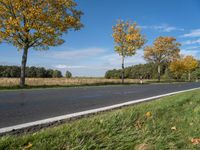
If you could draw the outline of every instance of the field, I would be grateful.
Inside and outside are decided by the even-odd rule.
[[[26,81],[27,86],[31,86],[35,87],[40,86],[70,86],[87,85],[97,85],[114,84],[120,84],[121,82],[121,80],[119,79],[114,79],[96,78],[73,78],[69,79],[65,78],[27,78]],[[0,78],[0,87],[14,87],[19,85],[19,78]],[[128,84],[132,84],[139,83],[139,80],[137,79],[125,79],[125,83]],[[147,82],[151,80],[149,80],[144,80],[144,82]]]
[[[6,136],[0,138],[0,149],[18,150],[19,149],[59,149],[80,150],[85,149],[90,150],[96,149],[115,150],[134,149],[138,150],[169,149],[200,149],[200,121],[199,117],[200,113],[200,90],[189,92],[163,98],[155,101],[139,104],[121,109],[103,113],[92,117],[82,119],[69,123],[55,127],[44,129],[41,131],[34,133],[27,133],[26,135]]]

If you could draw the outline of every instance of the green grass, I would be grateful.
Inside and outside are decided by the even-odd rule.
[[[92,117],[82,119],[56,127],[48,128],[38,132],[24,135],[10,136],[5,136],[0,138],[0,149],[5,149],[14,150],[26,148],[28,144],[31,149],[39,150],[48,149],[56,149],[85,150],[104,149],[108,150],[139,149],[144,149],[144,147],[151,149],[200,149],[200,145],[193,145],[191,141],[192,138],[200,138],[200,89],[195,91],[189,92],[163,98],[159,100],[135,105],[121,109],[103,113]],[[147,112],[151,112],[151,116],[147,116]],[[176,130],[171,130],[172,126],[176,128]]]

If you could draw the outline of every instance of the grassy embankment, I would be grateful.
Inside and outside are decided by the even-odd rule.
[[[26,81],[27,86],[24,88],[33,88],[58,87],[69,87],[78,86],[103,85],[112,85],[121,84],[121,80],[119,79],[114,79],[96,78],[73,78],[69,79],[65,78],[27,78]],[[19,78],[0,78],[0,89],[17,89],[19,84]],[[125,79],[125,84],[138,84],[140,80],[136,79]],[[156,80],[144,80],[144,83],[152,82]]]
[[[69,123],[55,127],[44,129],[38,132],[24,135],[11,136],[0,137],[0,149],[7,149],[11,150],[24,149],[67,149],[73,150],[90,149],[105,149],[110,150],[137,149],[141,150],[148,149],[200,149],[200,146],[198,138],[200,138],[200,89],[195,91],[189,92],[163,98],[159,100],[135,105],[109,112],[102,113],[93,117],[85,118]]]

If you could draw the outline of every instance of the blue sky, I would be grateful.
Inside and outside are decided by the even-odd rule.
[[[82,21],[85,27],[79,31],[75,32],[71,31],[63,37],[66,41],[63,45],[56,47],[52,47],[47,51],[36,51],[31,49],[29,52],[27,66],[41,66],[60,70],[64,72],[67,70],[71,71],[74,76],[103,76],[106,70],[116,68],[120,68],[121,64],[121,59],[114,51],[114,45],[112,37],[112,26],[115,25],[118,19],[127,20],[131,20],[141,26],[142,32],[146,37],[148,41],[146,45],[152,44],[153,40],[160,35],[165,36],[172,36],[176,37],[178,41],[182,43],[181,53],[187,55],[192,55],[199,59],[200,59],[200,0],[130,0],[75,0],[78,4],[78,8],[84,12],[82,19]],[[1,44],[0,47],[1,54],[0,55],[0,65],[20,65],[21,59],[21,52],[17,51],[17,49],[11,45]],[[135,56],[126,58],[126,66],[134,65],[140,63],[145,63],[143,56],[143,49],[137,51]]]

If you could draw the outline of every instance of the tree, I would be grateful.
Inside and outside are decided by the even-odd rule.
[[[39,67],[38,69],[37,67],[36,73],[36,77],[39,78],[44,78],[46,76],[46,72],[45,68],[41,67]]]
[[[183,58],[181,58],[176,60],[175,60],[171,62],[169,66],[169,70],[175,75],[176,79],[180,79],[185,71],[185,68]]]
[[[63,33],[66,33],[68,30],[73,29],[77,30],[81,28],[82,24],[80,22],[80,18],[83,12],[76,10],[77,4],[72,0],[0,0],[0,41],[4,41],[17,47],[18,49],[23,51],[21,66],[20,86],[24,88],[25,82],[25,71],[27,59],[28,52],[30,48],[43,50],[47,49],[51,46],[56,46],[61,44],[65,41],[62,38]]]
[[[198,66],[198,62],[193,56],[187,55],[189,56],[184,57],[183,61],[185,69],[185,70],[188,74],[188,81],[191,81],[191,72],[195,70]]]
[[[115,50],[122,58],[122,74],[121,72],[122,85],[124,82],[124,61],[125,57],[130,56],[136,55],[135,54],[137,49],[140,49],[144,44],[145,43],[145,39],[143,35],[141,35],[141,34],[139,26],[138,28],[136,23],[125,22],[120,20],[117,25],[113,27],[113,35],[114,41],[116,45],[115,46]]]
[[[48,69],[46,72],[46,77],[48,78],[52,78],[53,76],[53,74],[54,70],[52,69]]]
[[[61,71],[57,70],[54,70],[53,73],[53,78],[61,78],[62,76],[62,75]]]
[[[147,61],[155,63],[157,66],[158,76],[158,80],[160,83],[161,75],[161,64],[166,63],[168,63],[175,59],[179,57],[179,53],[180,51],[179,46],[181,46],[181,44],[175,41],[177,40],[173,37],[164,37],[160,36],[154,41],[153,46],[146,46],[144,50],[144,57]]]
[[[68,71],[66,71],[65,77],[67,78],[71,78],[72,77],[72,73]]]

